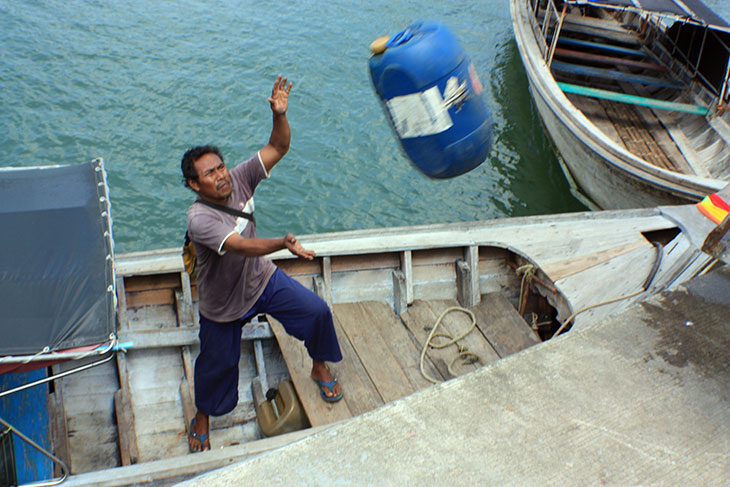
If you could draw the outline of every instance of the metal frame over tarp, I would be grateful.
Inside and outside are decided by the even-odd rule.
[[[730,25],[699,0],[565,0],[570,5],[592,6],[625,10],[633,10],[639,12],[645,12],[674,17],[680,19],[691,21],[723,31],[730,32]]]
[[[116,298],[112,228],[106,174],[101,158],[78,165],[22,168],[0,168],[0,366],[18,360],[24,362],[64,357],[69,349],[101,345],[114,341]]]

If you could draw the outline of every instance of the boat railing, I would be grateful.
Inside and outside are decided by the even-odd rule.
[[[64,482],[68,477],[70,471],[66,463],[46,450],[24,434],[13,427],[12,425],[0,418],[0,425],[4,426],[7,430],[5,431],[13,433],[29,445],[38,451],[58,465],[62,472],[61,477],[50,480],[27,484],[24,484],[24,487],[48,487],[58,485]]]
[[[661,43],[658,37],[651,39],[653,47],[666,52],[668,56],[678,60],[688,69],[690,78],[702,80],[703,84],[716,98],[716,106],[721,107],[727,106],[730,96],[730,46],[717,32],[709,26],[687,21],[678,21],[668,24],[663,18],[648,14],[644,19],[645,24],[653,27],[657,33],[661,33]],[[722,56],[716,51],[710,52],[707,56],[718,57],[725,60],[724,69],[724,75],[718,80],[711,80],[703,70],[701,65],[708,64],[706,49],[709,43],[713,44],[713,49],[721,49]],[[688,46],[683,48],[681,44],[682,40],[682,35],[688,28],[690,37]],[[699,28],[702,30],[701,40],[697,40]],[[714,61],[710,64],[718,65]]]
[[[553,0],[548,0],[545,9],[545,15],[543,16],[542,23],[539,27],[542,41],[540,48],[544,59],[548,60],[549,64],[556,47],[560,29],[567,9],[567,4],[563,4],[563,9],[562,14],[559,12]],[[540,0],[527,0],[533,3],[531,6],[534,15],[531,18],[531,22],[534,22],[533,29],[537,30],[537,20],[541,2]],[[548,39],[551,39],[550,45],[548,47]]]
[[[104,357],[102,359],[80,366],[70,370],[3,391],[0,391],[0,398],[68,376],[106,363],[116,356],[115,352],[119,350],[123,350],[116,337],[112,335],[108,346],[97,349],[92,352],[87,352],[76,359],[87,357],[91,354]],[[66,463],[62,460],[51,453],[6,421],[0,418],[0,425],[5,427],[7,432],[13,433],[30,446],[59,466],[61,472],[61,476],[50,480],[37,482],[23,485],[26,487],[48,487],[58,485],[62,483],[68,478],[70,471]],[[54,357],[57,359],[70,359],[62,354],[55,354],[63,357]],[[42,360],[48,360],[48,355],[44,355]],[[25,364],[30,362],[30,360],[26,360]]]
[[[726,110],[730,99],[730,47],[716,29],[690,20],[670,17],[652,12],[636,12],[639,23],[635,25],[638,34],[643,38],[652,54],[669,66],[676,75],[689,85],[693,81],[700,81],[707,91],[699,97],[710,107],[715,106],[721,111]],[[533,13],[530,19],[536,38],[540,39],[539,47],[547,65],[551,66],[556,49],[568,2],[562,2],[562,7],[553,0],[526,0]],[[717,63],[708,63],[711,55],[713,60],[718,58],[724,61],[722,76],[715,76],[714,82],[705,68],[711,64],[717,69]],[[704,91],[696,89],[695,93]]]

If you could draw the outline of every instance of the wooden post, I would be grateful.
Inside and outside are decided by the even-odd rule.
[[[322,257],[322,276],[324,284],[324,295],[320,297],[322,297],[326,302],[331,309],[333,301],[332,294],[332,280],[331,265],[331,261],[330,257]]]
[[[727,234],[730,229],[730,213],[720,224],[709,233],[704,242],[702,247],[702,251],[718,259],[722,259],[723,255],[730,250],[727,244],[723,242],[723,237]]]
[[[406,279],[405,274],[399,270],[394,270],[392,274],[393,280],[393,303],[394,312],[398,315],[404,313],[407,309],[408,304],[407,300]]]
[[[49,410],[51,418],[51,428],[52,446],[51,451],[72,469],[68,440],[68,432],[64,401],[63,400],[63,378],[55,383],[55,388],[53,394],[49,395]],[[54,477],[58,477],[62,475],[62,470],[59,465],[54,462]],[[57,375],[60,371],[58,364],[51,367],[53,375]]]
[[[401,265],[401,270],[405,279],[405,297],[406,305],[410,305],[414,302],[413,274],[412,251],[407,250],[400,253]]]
[[[135,424],[134,413],[132,408],[126,355],[122,353],[117,353],[116,355],[120,385],[120,389],[115,392],[114,397],[115,409],[117,421],[119,444],[121,460],[123,466],[131,465],[137,463],[139,456]]]

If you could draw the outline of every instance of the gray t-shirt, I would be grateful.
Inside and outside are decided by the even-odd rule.
[[[246,238],[253,238],[257,236],[255,224],[246,218],[231,215],[199,203],[192,203],[187,214],[188,232],[197,252],[197,264],[196,271],[200,311],[202,315],[211,320],[219,322],[227,322],[239,319],[249,310],[260,296],[277,267],[266,257],[248,257],[223,250],[224,242],[235,232]],[[230,170],[232,182],[232,193],[224,205],[249,213],[254,213],[254,204],[253,195],[257,184],[268,176],[258,154]]]

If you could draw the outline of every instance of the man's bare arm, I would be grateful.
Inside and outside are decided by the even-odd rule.
[[[226,241],[223,246],[224,250],[240,254],[246,256],[263,256],[283,249],[287,249],[294,255],[310,260],[314,258],[315,252],[310,250],[304,249],[294,235],[288,234],[282,238],[245,238],[238,234],[232,234]]]

